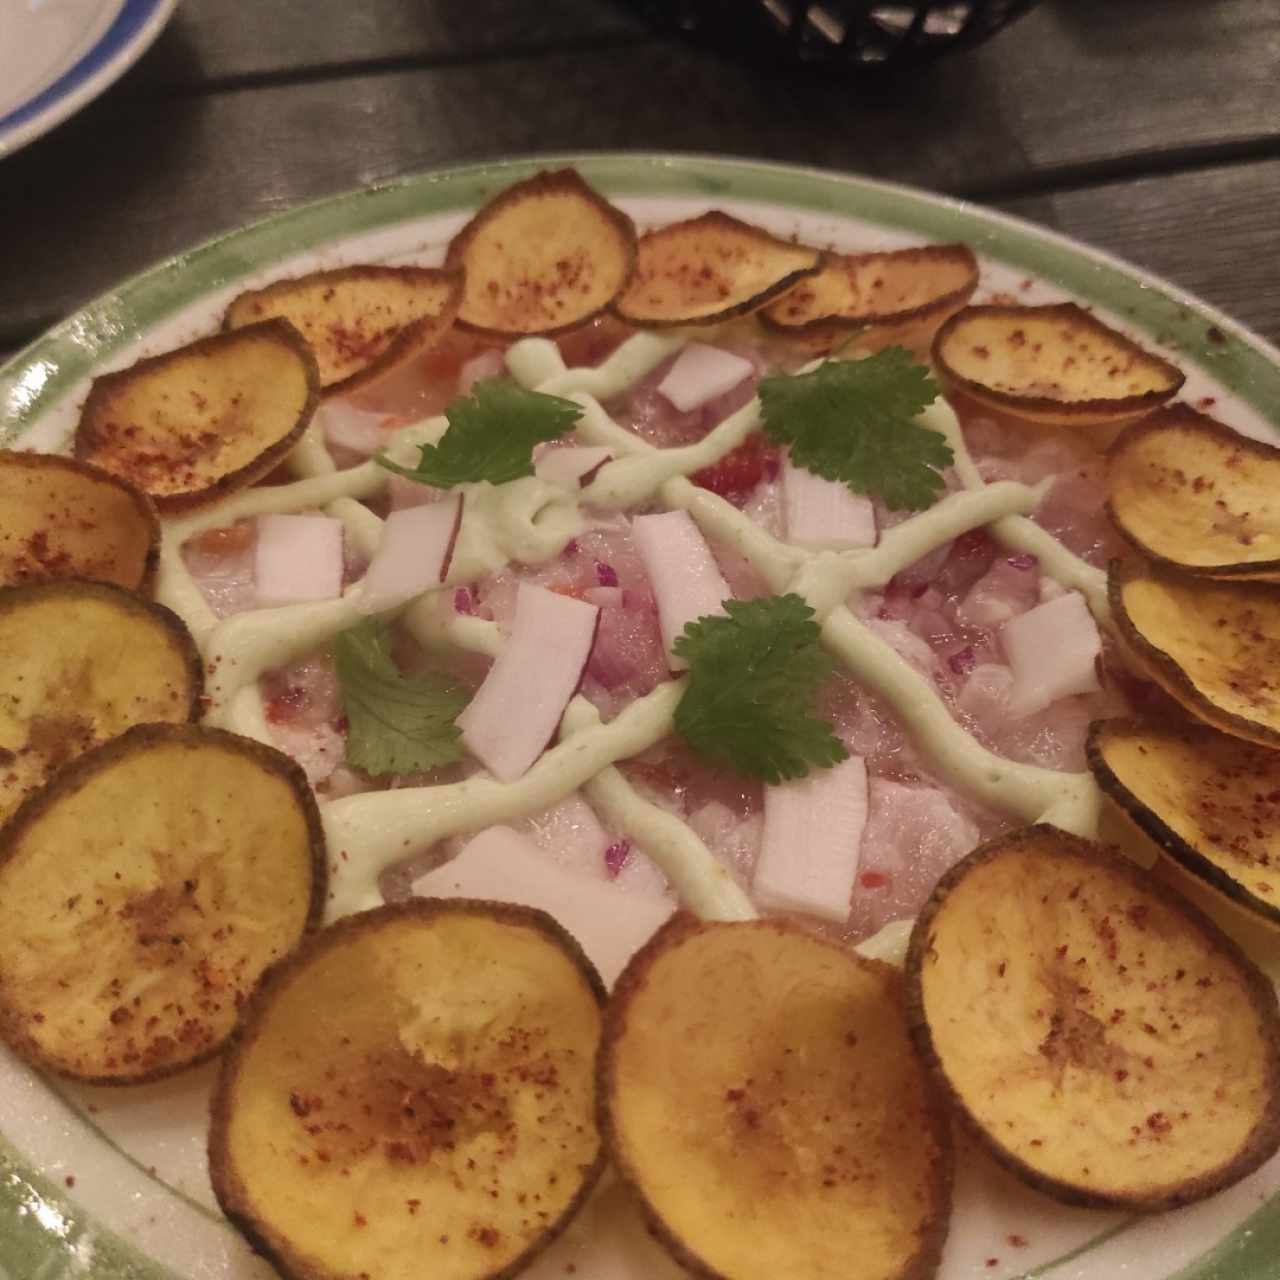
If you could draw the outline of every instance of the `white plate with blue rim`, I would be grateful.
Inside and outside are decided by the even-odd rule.
[[[158,35],[171,16],[177,0],[0,0],[0,159],[12,153],[55,127],[104,91],[132,66]]]
[[[986,290],[1014,290],[1030,302],[1075,297],[1176,360],[1187,373],[1186,399],[1214,399],[1214,414],[1243,432],[1274,441],[1280,433],[1280,352],[1177,288],[1040,228],[982,209],[899,187],[810,170],[694,155],[540,156],[437,172],[319,202],[234,233],[170,260],[95,301],[0,368],[0,445],[56,450],[66,445],[91,376],[211,332],[231,295],[275,277],[365,260],[433,261],[470,212],[502,188],[541,169],[573,164],[587,180],[644,223],[669,221],[717,206],[814,243],[881,249],[926,240],[965,240],[981,255]],[[0,1280],[268,1280],[273,1274],[221,1217],[212,1198],[204,1162],[205,1103],[211,1068],[157,1084],[128,1089],[81,1088],[43,1079],[0,1046]],[[1208,1201],[1169,1214],[1137,1218],[1059,1206],[1017,1185],[977,1152],[964,1152],[941,1279],[1041,1277],[1051,1280],[1273,1280],[1280,1272],[1280,1157]],[[568,1267],[589,1280],[663,1280],[677,1273],[638,1226],[618,1226],[617,1247],[604,1262],[583,1240],[612,1209],[607,1197],[527,1273],[529,1280],[563,1277]]]

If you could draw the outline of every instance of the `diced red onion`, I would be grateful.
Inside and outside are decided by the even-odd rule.
[[[610,844],[604,854],[605,867],[609,876],[616,879],[631,858],[632,846],[629,840],[624,839]]]
[[[265,608],[337,598],[341,592],[343,565],[343,526],[339,520],[320,515],[269,514],[257,518],[257,538],[254,549],[254,594],[256,607]]]
[[[853,888],[859,867],[861,839],[867,816],[868,784],[864,759],[853,755],[833,768],[818,771],[801,780],[765,788],[763,838],[754,873],[753,892],[762,905],[783,910],[802,911],[841,923],[848,918]]]
[[[596,587],[585,590],[582,594],[583,599],[601,608],[621,608],[624,596],[623,589],[616,587]]]
[[[619,586],[619,578],[616,570],[609,564],[597,560],[594,565],[598,585],[602,587],[611,588]]]
[[[1014,678],[1009,700],[1009,715],[1016,720],[1034,714],[1064,697],[1098,690],[1097,661],[1101,653],[1101,635],[1082,595],[1074,591],[1033,608],[1005,624],[999,635]]]
[[[546,911],[577,939],[607,984],[611,984],[634,953],[673,912],[675,903],[665,896],[631,891],[606,878],[591,876],[561,867],[529,839],[508,827],[490,827],[472,838],[455,858],[415,880],[411,889],[418,896],[508,901]]]
[[[392,415],[382,412],[372,412],[360,409],[341,399],[330,399],[322,402],[315,412],[312,425],[322,434],[327,445],[361,457],[368,457],[380,450],[387,442]]]
[[[384,523],[382,536],[361,588],[359,606],[366,613],[384,612],[439,586],[446,576],[462,517],[464,495],[460,493],[427,505],[391,512]]]
[[[958,675],[965,675],[972,671],[976,663],[976,655],[972,646],[968,646],[951,655],[948,659],[948,665],[952,672]]]
[[[1038,565],[1038,558],[1032,553],[1019,553],[1007,558],[1007,564],[1016,569],[1026,571],[1035,569]]]
[[[872,547],[878,539],[873,502],[869,497],[852,494],[846,485],[829,480],[794,465],[789,460],[782,466],[782,494],[787,540],[795,545],[837,548]]]
[[[553,737],[566,705],[579,684],[593,642],[599,614],[598,607],[524,582],[518,586],[512,630],[506,645],[472,699],[457,719],[465,746],[501,781],[510,782],[524,774]]]
[[[470,615],[475,613],[475,600],[469,587],[461,587],[455,590],[453,601],[455,612],[462,615]]]
[[[606,447],[586,446],[565,446],[548,449],[540,453],[535,462],[535,474],[544,481],[562,488],[575,489],[587,485],[603,465],[613,457],[612,451]]]
[[[680,412],[689,412],[725,394],[753,375],[755,368],[752,362],[738,355],[696,341],[684,347],[657,388],[658,393]]]
[[[682,669],[688,664],[671,654],[672,646],[687,624],[701,617],[722,613],[722,602],[732,595],[705,540],[692,518],[683,509],[666,513],[637,516],[632,523],[633,537],[656,597],[663,642],[673,669]]]

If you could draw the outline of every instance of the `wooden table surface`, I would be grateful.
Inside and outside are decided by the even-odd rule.
[[[986,45],[874,86],[781,67],[763,69],[659,33],[622,0],[182,0],[168,28],[140,63],[101,99],[0,166],[0,352],[12,351],[84,301],[150,262],[223,230],[309,199],[435,166],[523,152],[631,148],[714,152],[806,163],[911,183],[1011,210],[1148,267],[1219,305],[1275,342],[1280,340],[1280,9],[1276,0],[1049,0]]]

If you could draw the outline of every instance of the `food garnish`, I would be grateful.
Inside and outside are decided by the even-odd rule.
[[[212,501],[261,478],[283,459],[307,427],[318,401],[318,376],[314,356],[298,331],[287,320],[273,319],[207,337],[174,351],[141,360],[129,368],[95,378],[83,408],[75,439],[75,455],[125,479],[149,494],[161,510],[176,510]]]
[[[614,313],[625,321],[641,328],[713,323],[753,312],[817,272],[823,257],[818,251],[780,238],[718,210],[648,232],[639,241],[635,270],[626,288],[613,304]]]
[[[1280,584],[1207,580],[1131,560],[1111,564],[1108,584],[1111,607],[1123,643],[1134,664],[1195,716],[1232,736],[1280,748]]]
[[[211,1108],[210,1165],[214,1190],[225,1213],[289,1280],[343,1280],[363,1274],[386,1280],[486,1280],[513,1275],[562,1230],[595,1183],[604,1164],[596,1125],[594,1065],[600,1036],[604,986],[580,948],[548,915],[528,908],[464,900],[418,900],[353,915],[317,935],[266,979],[250,1003],[221,1073]]]
[[[1155,1212],[1199,1200],[1240,1180],[1280,1148],[1280,1019],[1273,987],[1234,941],[1177,893],[1118,855],[1052,827],[1035,826],[998,838],[974,851],[944,874],[913,931],[907,962],[909,1018],[915,1042],[971,1130],[996,1159],[1035,1188],[1067,1203]]]
[[[507,188],[475,214],[449,244],[445,267],[465,270],[465,287],[458,317],[463,326],[480,332],[509,337],[563,332],[595,316],[613,301],[630,277],[636,257],[636,230],[628,217],[596,193],[574,170],[568,169],[538,175]]]
[[[973,399],[1007,414],[1048,425],[1093,426],[1116,423],[1148,413],[1178,392],[1185,377],[1173,364],[1147,351],[1073,302],[1033,307],[1010,305],[972,306],[958,312],[943,324],[933,340],[933,361],[948,383]]]
[[[0,1035],[35,1065],[65,1076],[107,1084],[135,1083],[168,1075],[215,1055],[231,1033],[240,1007],[265,969],[288,953],[319,916],[325,890],[324,845],[316,803],[300,767],[281,752],[233,734],[189,725],[142,724],[67,763],[0,828]]]
[[[363,612],[378,613],[392,609],[440,585],[447,575],[460,526],[465,503],[465,493],[459,492],[436,501],[391,512],[383,523],[380,540],[360,587],[359,603]]]
[[[864,359],[848,361],[827,360],[810,373],[765,377],[759,388],[765,434],[776,443],[789,445],[792,462],[824,478],[843,483],[854,493],[879,497],[892,509],[920,510],[935,500],[945,484],[941,471],[953,462],[953,452],[940,433],[916,423],[915,417],[937,398],[938,390],[926,367],[915,362],[903,348],[891,348]]]
[[[810,606],[798,595],[788,595],[744,601],[724,600],[725,616],[705,616],[688,625],[676,642],[673,651],[689,665],[688,685],[675,711],[675,729],[701,757],[713,763],[776,784],[843,761],[849,754],[828,723],[812,714],[815,694],[835,664],[819,644],[819,629]]]
[[[294,604],[334,599],[341,594],[344,565],[344,530],[340,521],[332,517],[315,514],[268,514],[257,517],[254,550],[254,600],[258,608],[274,608]]]
[[[745,357],[706,343],[690,342],[683,347],[656,389],[674,408],[683,413],[697,409],[737,387],[753,374],[755,366]]]
[[[1280,580],[1280,449],[1244,436],[1186,405],[1178,402],[1126,428],[1110,448],[1107,474],[1108,512],[1119,531],[1145,555],[1168,566],[1215,578]]]
[[[781,490],[787,540],[794,545],[837,549],[875,546],[878,534],[874,505],[866,494],[855,494],[844,484],[827,479],[793,463],[788,457],[781,467]]]
[[[528,583],[518,585],[510,637],[458,721],[466,747],[501,781],[509,782],[525,774],[553,738],[568,703],[580,683],[593,644],[600,612],[598,606]]]
[[[445,412],[449,425],[438,445],[420,445],[420,461],[409,469],[380,454],[375,460],[385,468],[420,483],[445,488],[472,482],[500,484],[534,474],[533,450],[536,445],[559,438],[581,417],[582,409],[575,401],[524,389],[508,378],[480,380],[469,395],[454,401]]]
[[[833,343],[871,329],[933,328],[968,301],[978,284],[979,266],[971,248],[962,244],[943,244],[882,252],[827,255],[820,271],[763,310],[760,316],[767,327],[786,334]]]
[[[234,329],[276,316],[288,320],[297,328],[315,355],[322,391],[327,395],[345,394],[371,383],[434,345],[451,327],[463,297],[462,272],[411,266],[360,265],[310,273],[243,293],[231,302],[224,317],[224,328]]]
[[[203,676],[200,654],[181,619],[167,609],[110,584],[68,578],[0,589],[0,822],[9,816],[23,797],[57,769],[91,747],[138,723],[190,721],[197,716]]]
[[[469,700],[466,690],[440,675],[404,676],[392,657],[390,627],[382,620],[368,619],[335,637],[331,647],[344,714],[347,721],[346,762],[373,777],[415,773],[456,762],[464,755],[456,719]]]
[[[149,591],[157,564],[160,530],[154,503],[134,485],[100,468],[71,458],[30,452],[0,451],[0,508],[5,514],[0,530],[0,584],[8,585],[49,578],[73,577],[110,582],[135,591]]]
[[[1198,725],[1107,720],[1092,724],[1088,741],[1089,764],[1100,786],[1162,853],[1222,894],[1271,923],[1280,925],[1280,753]]]
[[[681,914],[660,930],[623,971],[607,1011],[600,1063],[601,1125],[609,1152],[622,1178],[635,1190],[658,1237],[690,1273],[727,1280],[808,1280],[855,1273],[865,1280],[903,1280],[934,1275],[949,1217],[952,1159],[949,1124],[907,1034],[898,972],[782,920],[709,924]]]

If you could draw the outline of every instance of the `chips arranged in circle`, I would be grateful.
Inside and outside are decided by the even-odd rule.
[[[595,1120],[595,1061],[600,1035],[603,983],[579,947],[549,915],[527,908],[487,902],[419,899],[350,916],[316,936],[267,978],[245,1012],[242,1028],[225,1061],[212,1106],[209,1168],[223,1210],[285,1276],[298,1280],[340,1280],[365,1274],[385,1280],[471,1280],[512,1275],[562,1230],[595,1183],[604,1165]]]
[[[944,875],[914,927],[907,962],[908,999],[915,1042],[968,1126],[995,1158],[1032,1186],[1066,1203],[1154,1212],[1192,1203],[1241,1180],[1280,1148],[1280,1016],[1273,987],[1233,940],[1172,889],[1114,853],[1052,827],[1038,825],[998,838],[971,853]]]
[[[321,387],[326,395],[343,394],[372,383],[441,340],[452,325],[462,299],[463,281],[462,272],[409,266],[357,265],[276,281],[263,288],[240,294],[227,308],[223,327],[231,330],[277,316],[291,322],[315,354]]]
[[[86,750],[136,724],[151,722],[179,723],[196,719],[202,687],[203,665],[192,637],[176,614],[112,585],[68,579],[0,589],[0,822],[9,816],[25,795],[44,782],[51,773]]]
[[[636,255],[636,234],[630,219],[588,186],[574,170],[541,173],[511,186],[477,212],[449,244],[444,266],[465,271],[465,285],[458,317],[463,326],[483,333],[505,336],[561,333],[600,313],[612,302],[631,275]]]
[[[1172,363],[1150,353],[1073,302],[1041,306],[991,305],[965,307],[945,322],[934,337],[933,361],[949,384],[975,400],[1007,414],[1048,425],[1088,427],[1117,423],[1149,412],[1178,392],[1185,377]]]
[[[155,505],[138,488],[110,472],[78,460],[55,455],[0,450],[0,586],[53,578],[73,577],[110,582],[130,590],[149,591],[157,564],[160,532]]]
[[[147,493],[162,510],[181,509],[207,502],[257,481],[285,457],[306,428],[318,401],[319,383],[315,358],[301,335],[288,321],[276,318],[206,337],[176,350],[141,360],[129,368],[95,378],[83,408],[75,439],[75,455],[125,479]]]
[[[168,1075],[215,1055],[230,1034],[242,1005],[266,968],[287,955],[319,917],[326,885],[323,837],[316,803],[300,767],[278,751],[237,735],[190,725],[144,724],[84,753],[52,776],[0,830],[0,1036],[38,1067],[73,1078],[107,1084],[134,1083]]]
[[[614,313],[624,321],[642,328],[714,323],[758,310],[819,270],[823,257],[817,250],[775,237],[766,231],[720,211],[714,211],[651,231],[640,238],[635,269],[626,288],[613,304]]]

